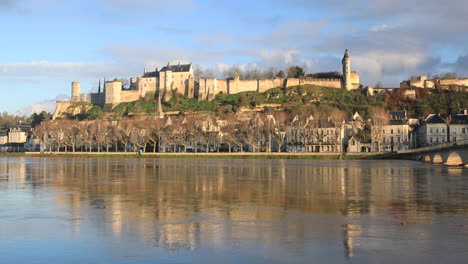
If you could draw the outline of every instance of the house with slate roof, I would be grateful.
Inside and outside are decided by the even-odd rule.
[[[434,114],[429,114],[424,120],[418,130],[418,147],[422,147],[435,145],[444,143],[448,142],[448,137],[447,139],[448,131],[448,126],[447,122],[440,117],[440,115]]]

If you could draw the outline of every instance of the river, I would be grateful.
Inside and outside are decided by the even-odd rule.
[[[294,160],[139,159],[24,158],[0,157],[0,263],[255,263],[462,263],[468,259],[468,169],[433,165],[412,161],[318,161]]]

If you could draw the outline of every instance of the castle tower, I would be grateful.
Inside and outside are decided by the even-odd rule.
[[[351,59],[349,56],[349,52],[346,48],[344,56],[342,60],[343,72],[342,89],[346,90],[348,91],[352,89],[351,82]]]
[[[73,102],[77,102],[80,101],[80,82],[72,82],[72,97],[71,101]]]

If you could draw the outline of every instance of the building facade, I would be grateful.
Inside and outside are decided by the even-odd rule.
[[[418,129],[418,147],[422,147],[435,145],[445,143],[448,141],[448,125],[445,120],[443,120],[439,115],[433,114],[429,114],[424,120],[421,125]]]

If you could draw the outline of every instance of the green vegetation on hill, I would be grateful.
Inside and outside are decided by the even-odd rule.
[[[212,101],[199,101],[193,98],[187,98],[179,94],[175,94],[169,101],[163,103],[163,109],[165,112],[172,111],[184,113],[189,112],[209,112],[221,114],[237,112],[241,107],[252,108],[266,104],[280,104],[287,108],[293,108],[313,104],[317,106],[327,106],[336,107],[347,112],[360,111],[367,113],[370,106],[383,106],[384,101],[383,96],[369,97],[365,96],[360,90],[348,91],[311,85],[298,86],[285,88],[277,88],[271,89],[263,93],[251,92],[244,92],[236,94],[220,94]],[[129,103],[121,103],[111,111],[118,116],[137,116],[154,114],[158,108],[157,104],[157,100],[146,98],[138,101]]]
[[[423,117],[429,114],[434,113],[441,114],[442,117],[447,117],[450,115],[455,116],[459,110],[466,109],[468,108],[468,93],[466,87],[451,87],[447,90],[441,89],[415,89],[416,93],[416,98],[412,99],[405,96],[405,92],[409,89],[399,89],[396,91],[387,95],[385,99],[385,104],[389,110],[406,110],[410,115],[414,115],[419,117]]]
[[[347,113],[358,111],[362,116],[369,116],[370,107],[384,107],[389,110],[406,110],[410,114],[422,117],[430,113],[439,113],[445,116],[456,114],[460,109],[468,108],[468,93],[463,89],[452,88],[448,90],[430,89],[420,89],[416,91],[416,99],[410,99],[405,94],[405,89],[399,89],[391,93],[368,96],[360,89],[348,91],[312,85],[303,85],[285,88],[274,88],[263,93],[251,92],[244,92],[236,94],[218,94],[213,101],[201,101],[178,94],[174,94],[170,100],[161,104],[164,112],[178,112],[182,114],[190,112],[207,112],[219,115],[236,112],[241,108],[255,108],[263,105],[266,111],[271,107],[267,105],[279,105],[287,111],[301,112],[304,107],[312,106],[323,109],[337,108]],[[150,94],[138,101],[127,103],[122,103],[117,106],[109,113],[103,112],[103,108],[79,102],[75,107],[80,107],[80,111],[74,110],[75,114],[67,114],[68,119],[88,120],[100,119],[107,115],[115,117],[126,116],[141,116],[154,115],[158,108],[157,100],[153,94]]]

